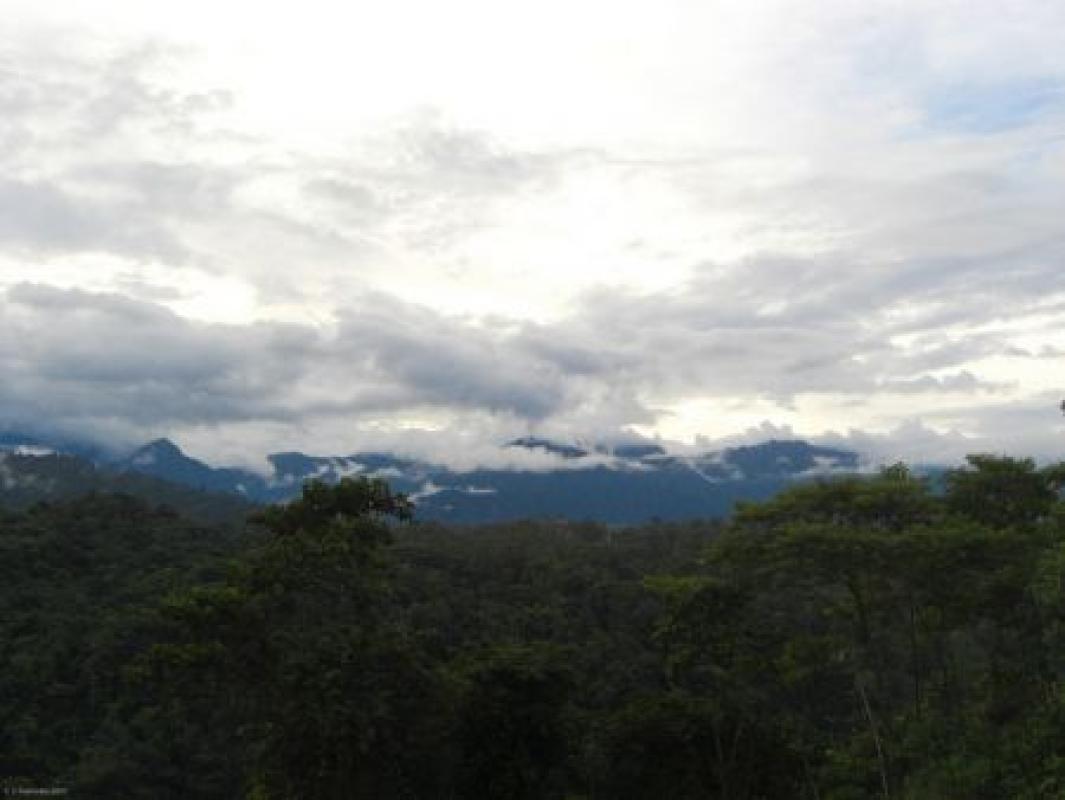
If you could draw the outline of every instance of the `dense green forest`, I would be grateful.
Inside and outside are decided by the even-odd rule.
[[[335,486],[309,483],[299,501],[259,511],[245,525],[212,522],[118,494],[99,494],[0,513],[0,779],[7,786],[68,787],[73,798],[328,800],[335,798],[676,798],[849,800],[853,798],[1065,798],[1065,506],[1059,498],[1065,467],[1038,468],[1030,461],[979,455],[934,489],[899,465],[877,474],[796,486],[769,501],[743,506],[725,523],[662,524],[616,530],[592,523],[539,522],[452,528],[411,520],[411,505],[381,482],[347,479]]]

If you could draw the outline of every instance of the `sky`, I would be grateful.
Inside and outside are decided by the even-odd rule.
[[[991,451],[1061,460],[1065,447],[1065,202],[1065,5],[1055,0],[581,1],[199,2],[0,0],[0,428],[60,432],[129,444],[164,435],[213,462],[254,463],[276,449],[335,454],[380,447],[433,458],[490,459],[500,442],[529,433],[583,441],[652,438],[684,451],[785,436],[850,446],[875,459],[954,462],[968,452]]]

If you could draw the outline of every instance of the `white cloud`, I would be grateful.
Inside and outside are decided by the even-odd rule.
[[[0,327],[17,345],[0,345],[5,418],[50,412],[57,423],[128,435],[176,431],[230,454],[280,443],[329,445],[421,427],[487,442],[532,429],[590,436],[630,429],[692,442],[699,433],[720,436],[772,418],[806,432],[855,427],[923,454],[956,429],[971,443],[1053,450],[1053,440],[1036,436],[1046,398],[1065,393],[1059,340],[1065,313],[1060,216],[1065,204],[1065,11],[1059,2],[868,2],[550,2],[520,7],[477,0],[380,4],[197,2],[151,8],[134,0],[101,0],[89,9],[8,0],[10,26],[0,40],[0,290],[10,289]]]

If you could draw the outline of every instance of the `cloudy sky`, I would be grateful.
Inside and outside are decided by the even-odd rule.
[[[210,460],[250,462],[277,448],[335,453],[385,445],[422,453],[475,452],[525,432],[586,439],[641,435],[699,448],[734,439],[795,435],[847,443],[882,458],[951,459],[978,448],[1062,458],[1065,432],[1057,405],[1065,394],[1065,6],[1058,0],[811,0],[418,1],[293,3],[0,0],[0,428],[52,428],[128,442],[164,434]]]

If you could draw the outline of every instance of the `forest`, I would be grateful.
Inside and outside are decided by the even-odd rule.
[[[420,522],[410,501],[379,481],[345,478],[336,485],[310,482],[290,504],[210,518],[123,494],[100,493],[0,513],[0,787],[63,787],[71,798],[334,800],[343,798],[789,800],[1065,798],[1065,465],[1039,467],[1031,460],[979,454],[932,486],[900,464],[873,474],[799,483],[766,502],[741,504],[725,522],[653,523],[631,527],[547,520],[472,527]]]

